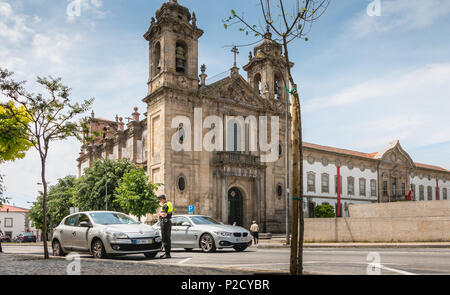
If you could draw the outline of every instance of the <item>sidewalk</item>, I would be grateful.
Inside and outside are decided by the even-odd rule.
[[[374,243],[362,242],[322,242],[312,243],[304,242],[304,248],[450,248],[450,242],[391,242],[393,243],[385,242]],[[258,245],[253,245],[253,247],[262,248],[290,248],[290,246],[286,244],[286,237],[282,235],[273,235],[271,239],[264,240],[260,239]]]

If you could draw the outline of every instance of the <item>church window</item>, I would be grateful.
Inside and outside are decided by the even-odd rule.
[[[442,190],[443,194],[443,200],[447,200],[447,188],[443,188]]]
[[[429,186],[427,188],[427,198],[428,200],[432,200],[432,188],[433,187]]]
[[[283,194],[283,188],[281,184],[278,184],[276,188],[276,191],[278,199],[282,199],[281,198]]]
[[[407,184],[403,183],[401,185],[402,192],[402,196],[405,196],[406,194],[406,185]]]
[[[274,97],[276,100],[280,100],[282,96],[283,86],[282,79],[278,73],[274,78]]]
[[[359,188],[360,196],[366,196],[366,179],[364,178],[360,178],[359,181]]]
[[[186,71],[186,66],[187,58],[186,56],[187,50],[186,46],[182,43],[181,42],[177,42],[176,45],[176,72],[181,73],[185,73]]]
[[[328,167],[328,159],[325,157],[323,157],[322,160],[322,165],[326,167],[327,165]]]
[[[419,187],[419,198],[422,202],[424,199],[424,187],[425,186],[421,185]]]
[[[415,200],[416,198],[416,185],[414,184],[411,185],[411,189],[412,199]]]
[[[154,47],[153,55],[153,59],[154,75],[160,74],[162,66],[161,61],[161,47],[159,42],[157,42]]]
[[[347,187],[348,189],[347,188],[348,195],[354,195],[354,178],[352,177],[348,177],[347,180]]]
[[[354,167],[352,162],[349,162],[347,165],[348,169],[352,170],[353,168]]]
[[[388,183],[387,181],[383,181],[383,195],[386,196],[388,195]]]
[[[255,75],[254,80],[254,88],[261,96],[262,92],[262,81],[261,76],[259,73]]]
[[[311,172],[308,172],[307,177],[307,191],[310,192],[315,192],[315,173]]]
[[[377,193],[377,181],[374,179],[372,179],[371,182],[371,195],[372,197],[376,197]]]
[[[178,179],[177,183],[177,187],[180,192],[184,192],[186,188],[186,181],[184,176],[180,176]]]
[[[329,175],[325,173],[324,172],[321,176],[322,184],[322,193],[329,193]]]
[[[307,159],[308,163],[312,165],[313,163],[314,165],[315,160],[312,156],[308,156]]]
[[[282,148],[282,144],[280,142],[279,144],[279,148],[278,146],[279,150],[278,149],[279,153],[279,157],[281,158],[283,152]]]

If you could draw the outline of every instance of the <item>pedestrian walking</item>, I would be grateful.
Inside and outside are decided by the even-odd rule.
[[[171,232],[172,224],[171,219],[173,210],[173,206],[171,202],[167,201],[166,195],[162,195],[157,197],[160,202],[161,208],[159,215],[159,218],[161,230],[162,240],[164,246],[165,254],[159,257],[163,259],[171,258],[171,253],[170,255],[171,247]]]
[[[0,253],[3,253],[2,248],[2,244],[1,243],[3,235],[3,233],[0,229]]]
[[[250,231],[253,237],[255,246],[259,241],[259,227],[255,220],[254,222],[253,220],[251,227],[250,226]]]

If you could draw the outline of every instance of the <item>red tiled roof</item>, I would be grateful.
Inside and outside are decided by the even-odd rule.
[[[338,153],[346,155],[355,156],[373,159],[378,153],[379,152],[371,153],[364,153],[350,150],[331,147],[314,144],[306,142],[303,142],[303,146],[309,148],[317,149],[319,150],[331,152]],[[440,171],[445,172],[450,172],[450,171],[438,166],[428,165],[429,164],[413,163],[415,164],[417,168],[422,168]]]
[[[9,212],[13,212],[28,213],[29,211],[29,210],[22,208],[17,207],[8,205],[7,204],[3,204],[0,208],[0,212],[7,212],[9,208]]]
[[[421,168],[436,170],[442,171],[445,172],[450,172],[450,171],[438,166],[436,166],[425,164],[419,163],[415,163],[416,167]]]
[[[311,148],[325,151],[338,153],[348,155],[360,157],[369,158],[373,159],[374,157],[377,153],[371,153],[371,154],[354,151],[350,150],[337,148],[319,145],[305,142],[303,142],[303,146],[309,148]]]

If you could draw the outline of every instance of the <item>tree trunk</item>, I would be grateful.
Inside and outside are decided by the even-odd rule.
[[[299,147],[298,128],[297,130],[298,122],[298,101],[293,94],[292,121],[293,126],[292,131],[292,170],[292,210],[292,221],[291,230],[292,234],[291,241],[290,271],[290,275],[294,275],[298,274],[298,207],[298,202],[299,188],[298,177]]]
[[[46,169],[45,171],[46,165],[45,161],[46,162],[45,158],[41,158],[41,175],[43,187],[43,235],[44,255],[44,259],[49,259],[48,247],[47,242],[48,238],[47,221],[47,184],[45,175]]]
[[[298,119],[298,140],[299,162],[299,175],[300,173],[299,182],[300,184],[299,189],[299,193],[298,197],[299,201],[299,217],[298,215],[299,221],[298,220],[299,225],[298,246],[298,251],[297,260],[298,258],[297,272],[298,276],[303,274],[303,253],[304,231],[304,212],[303,208],[304,204],[303,195],[304,191],[303,186],[303,152],[302,128],[301,111],[301,106],[298,102],[297,115]],[[299,102],[298,92],[296,92],[294,96],[296,97],[297,101]]]

